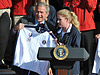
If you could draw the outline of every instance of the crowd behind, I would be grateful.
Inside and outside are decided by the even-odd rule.
[[[73,32],[75,32],[77,28],[78,31],[76,32],[78,37],[78,38],[74,36],[73,40],[75,38],[79,39],[78,40],[78,42],[74,42],[72,43],[77,43],[75,46],[71,45],[70,46],[74,47],[78,47],[85,48],[89,54],[90,55],[89,59],[83,62],[76,62],[74,66],[75,69],[72,70],[73,75],[98,75],[100,67],[100,54],[99,51],[100,51],[98,47],[99,43],[100,33],[100,0],[3,0],[1,1],[0,2],[0,69],[5,68],[11,67],[12,62],[14,54],[12,51],[6,51],[9,45],[11,49],[13,47],[8,44],[9,37],[10,38],[13,36],[9,36],[11,32],[14,28],[15,31],[22,29],[18,27],[21,25],[22,26],[24,25],[20,23],[33,22],[33,18],[36,24],[38,21],[39,23],[38,18],[36,15],[38,10],[36,10],[37,1],[38,2],[46,2],[50,9],[49,14],[46,13],[47,16],[43,15],[46,19],[45,18],[48,27],[60,40],[60,35],[58,34],[56,34],[56,32],[55,28],[57,28],[57,32],[59,28],[64,28],[64,26],[60,26],[59,23],[62,18],[63,20],[63,17],[64,16],[66,18],[64,15],[62,16],[62,14],[64,11],[70,15],[69,13],[69,10],[74,17],[73,18],[72,16],[73,20],[68,19],[68,20],[72,25],[66,24],[69,25],[68,29],[72,26],[73,24],[76,29]],[[25,20],[27,16],[27,21],[25,21]],[[64,31],[64,29],[59,31]],[[48,24],[50,25],[52,26],[48,26]],[[12,39],[10,40],[14,40],[16,39]],[[62,45],[62,42],[61,44],[58,45]],[[32,74],[33,73],[30,73],[30,75]],[[75,22],[73,21],[74,19],[75,21]],[[63,24],[65,23],[63,22],[62,22]],[[62,33],[63,35],[65,34],[63,33]],[[75,67],[76,64],[77,67]],[[18,66],[17,69],[19,69]],[[81,38],[80,36],[81,33]],[[67,9],[68,11],[66,11]],[[78,22],[77,20],[78,18]],[[31,24],[33,23],[29,23]],[[71,33],[73,34],[75,33]],[[71,37],[73,37],[72,35]],[[72,40],[71,38],[70,40]],[[80,43],[79,41],[80,39]],[[68,43],[67,45],[69,45]],[[97,61],[98,59],[99,61]],[[38,75],[37,73],[36,75]],[[66,29],[65,30],[66,32]],[[79,65],[81,66],[78,66]]]

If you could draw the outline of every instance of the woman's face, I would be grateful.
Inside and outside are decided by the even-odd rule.
[[[58,26],[63,28],[66,27],[67,20],[66,19],[66,18],[61,15],[57,14],[57,20]]]
[[[44,0],[37,0],[40,2],[47,2]]]

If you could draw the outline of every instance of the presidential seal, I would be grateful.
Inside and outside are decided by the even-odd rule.
[[[46,44],[46,40],[43,40],[42,43],[44,46]]]
[[[62,45],[59,46],[58,46],[54,49],[53,53],[54,57],[58,60],[62,60],[66,59],[69,53],[68,48],[66,46]]]

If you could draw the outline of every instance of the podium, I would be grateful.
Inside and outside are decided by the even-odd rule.
[[[39,49],[38,56],[37,56],[39,60],[46,60],[50,61],[50,62],[53,67],[53,68],[57,70],[57,73],[54,75],[68,75],[67,72],[68,69],[69,71],[69,75],[71,75],[71,71],[70,70],[72,69],[75,62],[76,61],[85,61],[89,58],[89,54],[88,53],[85,49],[86,48],[68,48],[69,52],[68,57],[64,60],[59,60],[55,59],[54,54],[53,56],[53,52],[54,48],[52,47],[40,47]]]

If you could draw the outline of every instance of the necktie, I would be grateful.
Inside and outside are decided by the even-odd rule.
[[[37,28],[36,26],[36,30],[38,33],[42,33],[45,32],[45,28],[43,27],[45,27],[43,23],[38,23]]]

